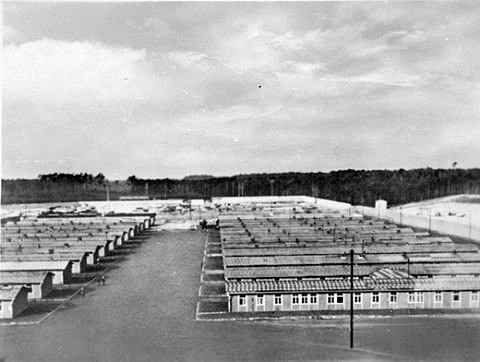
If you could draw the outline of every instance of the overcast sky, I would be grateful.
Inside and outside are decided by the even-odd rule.
[[[480,4],[465,1],[416,3],[395,2],[291,3],[4,3],[3,52],[2,178],[32,177],[49,172],[102,172],[110,179],[122,179],[134,174],[140,177],[181,177],[192,174],[229,175],[243,173],[296,171],[312,172],[342,169],[389,169],[427,167],[475,167],[480,166]]]

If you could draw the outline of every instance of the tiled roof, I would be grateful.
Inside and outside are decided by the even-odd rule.
[[[371,276],[372,279],[380,280],[385,279],[404,279],[410,277],[407,273],[400,270],[394,270],[387,268],[383,268],[372,273]]]
[[[410,267],[410,273],[417,275],[446,275],[469,274],[480,274],[480,263],[438,263],[436,264],[412,264]]]
[[[67,260],[61,261],[56,260],[54,261],[33,261],[11,262],[5,262],[3,260],[0,264],[0,271],[20,271],[43,270],[49,271],[52,270],[63,270],[67,268],[72,262]]]
[[[51,273],[47,272],[0,272],[0,284],[19,284],[42,283],[45,279]]]
[[[470,277],[459,277],[455,278],[439,278],[417,279],[411,278],[395,279],[377,279],[371,278],[360,280],[354,280],[354,290],[363,291],[400,291],[455,290],[480,290],[480,278]],[[244,281],[234,282],[230,281],[226,283],[226,287],[227,293],[235,294],[242,293],[288,292],[288,293],[340,291],[349,292],[350,288],[350,280],[295,280],[265,281],[259,280],[257,281]]]
[[[227,279],[254,278],[279,278],[318,277],[322,276],[329,277],[350,275],[350,267],[347,265],[333,265],[317,266],[277,266],[255,267],[233,267],[225,269],[225,275]],[[354,269],[354,275],[361,276],[368,275],[379,267],[372,266],[356,265]]]
[[[275,266],[271,265],[265,266],[233,267],[227,267],[225,270],[226,279],[266,278],[301,278],[314,277],[318,278],[323,277],[345,277],[350,275],[350,266],[346,264],[341,265],[321,265]],[[410,274],[415,275],[443,275],[480,274],[480,263],[463,263],[458,263],[417,264],[410,264]],[[354,267],[354,276],[368,276],[378,270],[380,265],[376,264],[367,265],[363,264],[356,264]],[[384,266],[397,270],[407,270],[408,266],[405,264],[400,264],[396,267],[387,265]]]
[[[300,245],[290,246],[280,245],[277,247],[261,247],[255,248],[253,244],[249,246],[245,245],[240,248],[224,248],[224,254],[227,256],[262,256],[285,255],[310,255],[341,254],[350,250],[350,247],[345,247],[340,245],[332,246],[308,246],[304,247]],[[388,246],[384,245],[371,244],[365,245],[364,252],[368,254],[374,254],[378,253],[395,255],[403,252],[412,253],[432,253],[451,252],[455,250],[458,252],[472,252],[475,254],[479,251],[477,246],[473,245],[467,245],[448,243],[450,244],[434,245],[427,244],[423,245],[404,245],[400,246],[392,245]],[[353,245],[354,253],[361,253],[362,249],[361,245]]]

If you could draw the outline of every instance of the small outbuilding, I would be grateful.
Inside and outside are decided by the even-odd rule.
[[[4,319],[13,318],[17,316],[25,310],[28,306],[28,294],[30,289],[24,286],[11,286],[9,287],[0,287],[0,319]]]
[[[4,287],[19,286],[25,286],[31,288],[31,290],[28,294],[28,299],[41,299],[47,296],[53,289],[53,280],[54,274],[50,272],[0,272],[0,285]]]

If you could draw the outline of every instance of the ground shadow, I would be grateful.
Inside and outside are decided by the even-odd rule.
[[[61,310],[69,310],[75,308],[76,306],[75,304],[68,302],[54,301],[42,300],[40,301],[31,301],[26,309],[15,318],[10,321],[13,321],[23,323],[27,323],[31,322],[34,323],[39,321],[45,315],[52,312],[61,306]]]

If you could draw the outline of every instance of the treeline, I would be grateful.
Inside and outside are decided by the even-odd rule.
[[[86,200],[105,200],[108,183],[110,199],[114,200],[122,196],[136,196],[145,195],[155,199],[170,198],[179,198],[184,199],[223,196],[307,195],[336,200],[354,204],[373,205],[376,199],[383,198],[393,205],[463,193],[469,194],[480,193],[480,169],[435,169],[428,168],[408,170],[345,170],[326,173],[290,173],[237,175],[229,177],[189,176],[183,179],[142,179],[132,175],[125,181],[108,182],[102,174],[95,176],[87,174],[68,175],[64,174],[41,175],[35,180],[2,180],[2,203],[47,202]]]
[[[100,200],[105,199],[107,181],[104,175],[100,173],[96,176],[86,173],[73,174],[61,173],[52,173],[54,174],[39,175],[36,180],[28,179],[2,180],[2,204],[70,201],[91,200]],[[118,192],[113,191],[113,196],[118,198],[122,192]],[[128,192],[128,188],[125,188],[121,191]]]

